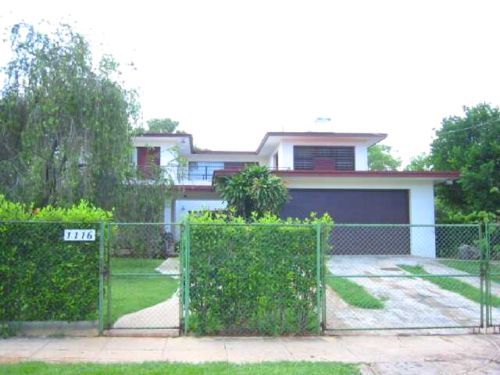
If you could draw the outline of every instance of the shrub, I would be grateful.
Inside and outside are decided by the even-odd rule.
[[[250,219],[251,215],[261,216],[267,213],[277,215],[283,206],[289,200],[288,191],[281,178],[272,174],[266,166],[249,166],[245,170],[228,177],[221,177],[217,179],[216,184],[217,189],[224,200],[228,202],[228,207],[236,213],[236,215]]]
[[[190,289],[190,324],[189,329],[198,334],[263,334],[267,335],[317,333],[320,326],[317,302],[317,229],[315,223],[323,224],[323,239],[333,223],[327,215],[319,219],[314,218],[301,222],[297,220],[281,220],[274,216],[267,215],[247,225],[242,218],[231,219],[221,214],[215,216],[207,214],[199,216],[193,216],[189,218],[190,252],[190,267],[189,271]]]
[[[6,201],[0,195],[0,216],[1,220],[12,219],[30,219],[30,221],[0,221],[0,322],[17,321],[36,321],[59,320],[72,321],[97,319],[99,263],[99,240],[91,242],[64,242],[63,237],[64,229],[75,229],[73,222],[78,222],[77,229],[100,229],[97,221],[110,220],[111,213],[92,206],[84,202],[66,209],[50,207],[32,211],[30,207]]]

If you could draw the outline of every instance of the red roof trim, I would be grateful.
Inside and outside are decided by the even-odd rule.
[[[295,170],[291,171],[276,171],[276,175],[291,176],[289,177],[298,176],[307,176],[314,177],[312,176],[325,177],[370,177],[393,178],[435,178],[458,179],[460,176],[459,172],[418,172],[396,171],[317,171],[312,171]]]
[[[361,178],[365,177],[374,178],[428,178],[433,179],[442,178],[454,180],[460,178],[460,173],[451,171],[436,172],[432,171],[413,172],[405,171],[342,171],[320,170],[289,170],[285,171],[271,171],[279,176],[294,177],[350,177]],[[214,172],[214,176],[226,176],[237,172],[233,170],[218,170]]]

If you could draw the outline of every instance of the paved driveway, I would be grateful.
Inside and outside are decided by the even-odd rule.
[[[336,275],[359,275],[366,276],[381,275],[387,277],[358,277],[349,279],[364,287],[370,294],[384,301],[384,309],[364,309],[351,306],[344,302],[331,288],[327,292],[327,327],[331,329],[388,328],[443,327],[464,326],[480,326],[480,305],[456,293],[445,290],[425,279],[410,277],[408,273],[397,266],[401,264],[412,265],[422,265],[427,272],[438,275],[455,274],[468,274],[443,265],[434,259],[413,257],[357,256],[334,256],[328,260],[327,265],[330,272]],[[479,277],[458,277],[459,280],[479,287]],[[493,283],[492,292],[500,295],[500,285]],[[494,307],[493,312],[494,317],[500,317],[500,309]]]

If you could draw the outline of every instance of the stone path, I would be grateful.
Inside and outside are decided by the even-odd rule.
[[[460,271],[447,267],[431,259],[411,257],[402,257],[338,256],[331,258],[328,262],[328,268],[334,275],[386,275],[392,277],[372,278],[362,277],[349,279],[364,287],[372,295],[384,301],[385,307],[379,310],[358,308],[348,305],[331,290],[327,290],[327,327],[334,329],[359,328],[393,328],[469,326],[480,326],[480,305],[456,293],[443,289],[429,281],[419,278],[393,277],[399,275],[410,275],[404,271],[398,268],[398,264],[417,265],[423,265],[425,270],[434,274],[466,274]],[[477,278],[465,277],[460,280],[477,286]],[[500,296],[500,285],[493,284],[493,292]],[[500,309],[493,308],[494,319],[500,316]],[[429,330],[425,333],[435,333],[435,330]],[[469,328],[460,332],[470,332]]]
[[[173,278],[177,278],[180,273],[180,268],[179,257],[171,257],[167,259],[161,264],[161,265],[156,268],[156,271],[162,274],[167,275],[174,275]]]
[[[397,336],[303,337],[267,338],[212,337],[202,338],[187,337],[173,338],[129,338],[107,337],[85,338],[13,338],[0,340],[0,363],[9,363],[23,361],[121,363],[152,361],[187,362],[196,363],[217,361],[237,363],[272,361],[334,361],[348,363],[361,363],[362,374],[496,374],[500,373],[500,335],[480,335],[421,336]]]
[[[179,326],[179,290],[177,290],[172,297],[164,302],[155,305],[138,311],[133,313],[127,314],[121,317],[113,324],[113,328],[118,329],[130,329],[163,328],[175,328]]]

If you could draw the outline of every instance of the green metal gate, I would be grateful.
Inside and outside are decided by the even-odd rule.
[[[486,225],[485,233],[486,231],[487,261],[485,265],[486,279],[486,321],[492,332],[500,333],[500,223],[490,223]]]
[[[315,253],[316,268],[314,289],[320,332],[333,333],[390,330],[398,331],[417,330],[424,332],[440,332],[444,329],[451,329],[455,332],[475,332],[482,330],[500,333],[500,224],[430,225],[384,225],[336,224],[327,242],[321,226],[311,226],[316,234],[315,246],[309,250]],[[193,259],[204,246],[204,240],[197,236],[193,237],[191,224],[139,223],[102,223],[99,238],[107,238],[101,243],[100,317],[101,327],[107,329],[171,329],[189,332],[191,315]],[[242,224],[230,240],[239,241],[249,237]],[[385,243],[392,255],[381,255]],[[215,270],[224,263],[220,258],[213,266]],[[269,231],[281,229],[268,225]],[[370,254],[369,247],[375,247],[374,254]]]
[[[490,296],[492,290],[490,277],[491,273],[489,253],[481,225],[383,225],[337,224],[332,232],[331,247],[326,256],[326,330],[331,332],[391,330],[423,330],[437,332],[443,329],[461,329],[469,332],[478,330],[492,324],[498,310],[495,305],[498,301]],[[384,255],[384,245],[391,255]]]
[[[124,330],[180,330],[180,307],[179,298],[180,294],[179,243],[181,232],[181,225],[166,223],[110,223],[106,226],[107,242],[104,261],[106,265],[104,275],[105,297],[105,309],[104,324],[105,329]]]
[[[190,333],[196,327],[195,333],[204,332],[199,327],[209,321],[217,321],[216,328],[211,324],[209,330],[210,334],[262,334],[267,335],[271,332],[306,333],[321,333],[323,329],[324,303],[324,282],[322,246],[324,236],[321,225],[311,224],[297,224],[193,223],[185,222],[181,239],[181,274],[182,326],[185,334]],[[268,324],[275,319],[277,323],[274,331]],[[268,290],[273,290],[277,293],[271,296]],[[267,284],[261,280],[269,280]]]

